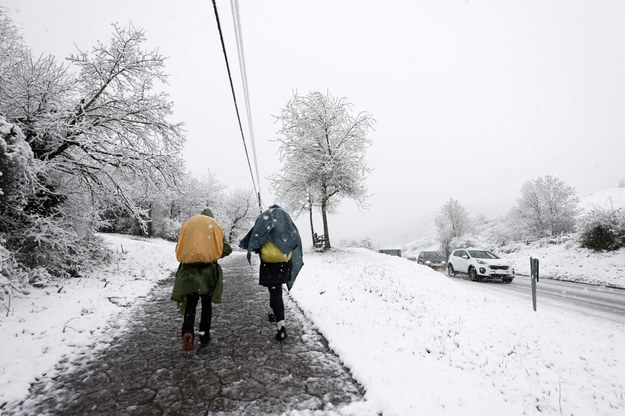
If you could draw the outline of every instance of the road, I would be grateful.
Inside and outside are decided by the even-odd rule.
[[[537,308],[540,308],[542,303],[577,311],[604,319],[608,319],[625,325],[625,290],[600,286],[541,278],[537,284]],[[512,283],[506,284],[498,280],[494,280],[482,282],[474,282],[467,280],[467,276],[459,275],[452,279],[457,280],[463,284],[479,285],[487,290],[492,290],[513,292],[519,296],[527,299],[531,306],[531,281],[529,277],[517,275]]]

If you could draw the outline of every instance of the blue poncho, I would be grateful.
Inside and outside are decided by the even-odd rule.
[[[261,248],[267,241],[271,241],[281,252],[287,254],[292,251],[292,262],[293,266],[290,280],[287,284],[288,289],[291,289],[299,272],[303,265],[303,256],[301,239],[297,228],[287,213],[279,207],[274,206],[260,215],[256,220],[254,226],[240,242],[239,246],[248,251],[248,262],[251,258],[251,252],[259,252]]]

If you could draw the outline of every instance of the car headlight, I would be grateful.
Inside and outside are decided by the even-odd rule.
[[[477,263],[480,264],[486,264],[486,262],[482,260],[477,260]]]

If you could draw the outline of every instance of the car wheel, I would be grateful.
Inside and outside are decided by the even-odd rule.
[[[511,278],[504,278],[502,279],[504,283],[510,283],[514,280]]]
[[[455,277],[456,275],[456,273],[454,269],[452,264],[450,263],[449,262],[447,269],[449,278],[450,277]]]
[[[468,271],[469,278],[471,281],[475,281],[478,280],[478,279],[477,273],[474,267],[470,267]]]

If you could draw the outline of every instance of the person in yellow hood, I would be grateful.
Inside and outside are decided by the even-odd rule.
[[[181,226],[176,247],[176,256],[180,264],[176,275],[171,299],[178,303],[178,309],[184,316],[182,327],[182,337],[183,351],[193,351],[195,317],[198,300],[201,299],[202,309],[199,328],[200,344],[205,347],[210,340],[210,331],[212,315],[212,303],[220,303],[223,290],[223,272],[217,261],[231,253],[232,249],[225,239],[222,227],[214,218],[211,210],[207,208],[200,214],[192,216]]]

